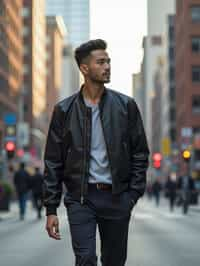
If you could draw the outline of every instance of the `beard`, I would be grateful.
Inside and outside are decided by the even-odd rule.
[[[92,82],[100,84],[109,83],[110,81],[110,74],[106,74],[99,76],[101,75],[96,75],[91,73],[91,75],[89,77]]]

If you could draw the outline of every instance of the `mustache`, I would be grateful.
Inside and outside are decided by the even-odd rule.
[[[102,74],[104,75],[110,75],[112,73],[109,71],[107,71]]]

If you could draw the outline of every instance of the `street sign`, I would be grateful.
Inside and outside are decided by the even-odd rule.
[[[193,132],[192,128],[190,127],[184,127],[186,128],[182,128],[181,131],[181,148],[182,150],[187,149],[188,149],[188,147],[192,144]]]
[[[17,118],[15,113],[8,113],[4,115],[3,120],[6,125],[15,125],[17,121]]]
[[[184,127],[186,128],[182,128],[181,131],[181,136],[187,138],[191,138],[193,133],[192,128],[190,127]]]
[[[171,146],[170,139],[167,137],[166,137],[162,139],[162,154],[165,156],[170,156],[171,152]]]

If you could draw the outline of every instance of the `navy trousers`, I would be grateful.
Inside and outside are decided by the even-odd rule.
[[[101,244],[101,258],[102,266],[124,266],[126,261],[127,255],[128,230],[131,212],[133,206],[129,192],[124,192],[120,195],[116,196],[112,195],[111,191],[106,191],[98,190],[94,187],[89,187],[89,193],[83,205],[78,201],[72,199],[68,193],[65,199],[65,206],[66,204],[72,242],[72,245],[76,260],[75,265],[78,266],[97,266],[96,245],[96,230],[98,226]]]
[[[27,193],[23,193],[22,195],[22,193],[18,195],[19,209],[20,214],[20,218],[21,220],[25,218],[24,217],[26,212],[26,204],[28,195]]]

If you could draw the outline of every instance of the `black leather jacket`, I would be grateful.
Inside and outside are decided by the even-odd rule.
[[[50,125],[47,140],[44,159],[45,164],[44,179],[44,204],[47,209],[47,214],[56,214],[56,209],[60,203],[62,192],[62,183],[64,183],[67,191],[76,199],[83,201],[88,189],[88,181],[90,150],[91,134],[91,109],[84,104],[84,102],[81,91],[60,102],[55,106]],[[139,197],[144,194],[146,182],[146,172],[148,165],[148,159],[149,151],[141,117],[137,105],[133,99],[118,92],[105,88],[103,95],[99,104],[101,121],[109,160],[112,178],[112,194],[118,194],[126,190],[130,190],[132,198],[136,202]]]

